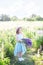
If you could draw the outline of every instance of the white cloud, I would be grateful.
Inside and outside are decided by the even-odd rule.
[[[11,4],[9,3],[9,6],[8,3],[5,7],[5,4],[4,7],[1,7],[0,5],[0,14],[4,13],[5,14],[12,15],[20,17],[27,17],[31,15],[32,14],[37,14],[39,11],[39,6],[37,6],[34,0],[26,0],[28,1],[24,0],[15,0],[17,1],[13,0],[13,3]],[[8,4],[9,7],[6,7]],[[11,0],[11,2],[12,2],[12,1]]]

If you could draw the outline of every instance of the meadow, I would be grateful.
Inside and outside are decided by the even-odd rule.
[[[14,21],[10,22],[12,21],[6,22],[8,21],[4,22],[0,22],[0,65],[43,65],[43,49],[39,54],[38,52],[38,48],[39,50],[41,43],[43,46],[43,22],[39,21],[32,22],[24,21],[18,21],[12,22]],[[16,36],[15,38],[16,32],[16,28],[21,26],[23,28],[23,32],[24,36],[31,39],[32,41],[32,47],[31,48],[27,47],[27,51],[25,55],[23,56],[25,59],[25,61],[20,62],[16,59],[18,58],[15,58],[14,54],[14,50],[16,42]]]

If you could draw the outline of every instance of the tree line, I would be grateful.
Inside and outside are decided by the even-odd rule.
[[[25,17],[21,19],[20,20],[17,16],[13,16],[11,17],[5,14],[1,14],[3,15],[0,15],[0,21],[17,21],[21,20],[26,21],[43,21],[43,17],[39,16],[40,15],[33,14],[29,17]]]

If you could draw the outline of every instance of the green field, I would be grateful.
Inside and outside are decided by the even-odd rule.
[[[43,45],[43,22],[40,21],[36,22],[38,21],[34,22],[22,21],[17,21],[13,22],[12,20],[12,22],[11,21],[7,22],[0,22],[0,65],[43,65],[43,53],[41,50],[41,54],[40,52],[38,56],[38,50],[40,47],[41,42]],[[14,50],[16,42],[15,33],[16,35],[16,28],[19,27],[20,25],[23,29],[23,33],[25,36],[25,37],[33,39],[32,40],[32,47],[31,48],[27,47],[27,51],[26,54],[25,53],[23,57],[25,58],[25,61],[21,62],[18,61],[17,58],[14,57]]]

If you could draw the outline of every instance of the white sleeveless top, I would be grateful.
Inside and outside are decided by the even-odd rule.
[[[19,40],[23,39],[23,35],[20,33],[21,34],[17,34],[16,36],[18,39]]]

